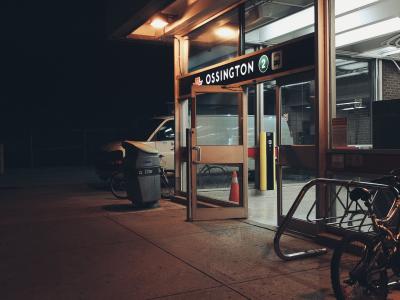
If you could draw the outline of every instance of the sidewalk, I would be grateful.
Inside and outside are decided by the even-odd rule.
[[[115,200],[107,191],[93,188],[85,183],[70,183],[64,186],[57,181],[57,185],[2,188],[0,177],[0,255],[0,299],[7,299],[232,299],[333,299],[329,276],[330,254],[317,258],[291,262],[283,262],[275,256],[272,245],[274,232],[235,220],[187,223],[185,208],[177,204],[162,200],[160,208],[142,211],[132,211],[128,201]],[[284,237],[283,246],[291,249],[316,246],[299,239]]]

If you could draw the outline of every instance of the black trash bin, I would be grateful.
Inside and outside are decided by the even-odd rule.
[[[161,197],[160,174],[160,159],[157,150],[141,142],[125,141],[121,143],[125,151],[124,173],[126,177],[127,185],[127,191],[128,199],[137,207],[148,207],[157,206]]]

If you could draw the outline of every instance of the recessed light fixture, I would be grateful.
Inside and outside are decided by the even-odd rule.
[[[169,24],[168,23],[164,18],[160,17],[157,17],[153,19],[150,24],[151,26],[157,29],[161,29],[165,27],[165,26]]]
[[[346,0],[336,0],[335,3],[335,14],[336,16],[365,6],[379,1],[380,0],[350,0],[352,1]]]
[[[264,26],[260,32],[260,38],[267,40],[271,40],[278,37],[294,32],[298,30],[310,27],[314,24],[314,6],[310,7],[295,13],[268,24]],[[368,5],[380,1],[378,0],[336,0],[335,5],[335,15],[340,15],[363,7]],[[336,21],[339,25],[342,31],[345,30],[351,29],[348,24],[340,24],[340,17]]]
[[[400,53],[400,49],[398,47],[397,49],[393,49],[392,51],[387,52],[383,55],[388,56],[395,54]]]
[[[389,56],[395,54],[400,53],[400,48],[398,48],[394,46],[385,46],[383,47],[382,47],[365,52],[361,53],[362,56],[372,57],[376,57],[381,58],[379,57]]]
[[[229,39],[236,37],[237,33],[237,31],[231,27],[225,26],[224,26],[217,28],[215,31],[216,35],[222,38]]]
[[[383,21],[379,22],[359,28],[340,34],[336,35],[336,47],[341,47],[347,45],[357,43],[366,40],[398,31],[400,27],[400,17],[396,17]]]

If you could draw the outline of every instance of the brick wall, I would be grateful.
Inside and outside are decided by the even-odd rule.
[[[400,99],[400,72],[392,61],[382,61],[382,92],[383,100],[398,99]]]

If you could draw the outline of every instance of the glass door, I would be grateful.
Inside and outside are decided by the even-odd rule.
[[[248,177],[247,154],[247,100],[242,88],[232,88],[217,86],[193,86],[190,107],[190,113],[191,119],[189,140],[190,150],[189,156],[190,190],[188,194],[188,220],[224,219],[233,218],[247,218],[247,193]]]
[[[315,88],[313,76],[309,74],[300,74],[294,77],[282,78],[278,80],[279,89],[277,89],[279,104],[277,108],[278,124],[278,165],[277,169],[278,185],[278,224],[281,224],[283,220],[303,186],[309,181],[316,177],[316,149],[315,142],[316,138],[315,119]],[[313,222],[316,216],[316,207],[314,204],[317,195],[315,186],[307,192],[293,217],[292,223],[292,228],[313,234],[316,229]]]

